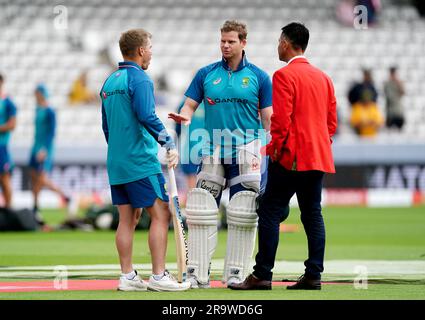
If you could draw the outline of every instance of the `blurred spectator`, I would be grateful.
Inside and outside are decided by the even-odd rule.
[[[405,120],[403,107],[401,103],[401,99],[405,92],[404,87],[401,81],[398,77],[396,67],[391,67],[389,70],[389,78],[384,84],[384,90],[386,101],[386,125],[388,128],[395,127],[400,130],[401,130],[404,124]]]
[[[377,17],[379,13],[381,10],[381,1],[379,0],[357,0],[355,5],[361,5],[366,7],[367,9],[368,24],[369,26],[373,26],[377,21]]]
[[[72,86],[71,90],[69,94],[69,100],[70,104],[79,104],[92,103],[96,101],[96,94],[95,94],[88,88],[87,83],[87,71],[83,71],[80,75],[74,82]]]
[[[381,10],[381,0],[342,0],[337,3],[336,8],[336,16],[338,21],[342,24],[353,28],[354,21],[356,14],[363,13],[364,10],[360,11],[356,11],[355,8],[357,6],[362,6],[366,7],[367,21],[367,27],[375,25],[377,21],[377,16]],[[361,22],[366,23],[366,20]]]
[[[169,89],[168,83],[167,80],[165,73],[161,73],[158,77],[156,82],[157,86],[157,90],[164,91],[168,91]]]
[[[4,201],[4,208],[11,208],[12,192],[11,174],[13,167],[13,163],[8,150],[8,146],[10,139],[11,132],[15,129],[17,108],[10,98],[3,92],[4,77],[0,73],[0,185],[2,190]]]
[[[376,103],[378,95],[377,91],[373,82],[371,71],[367,69],[363,69],[363,81],[359,83],[354,83],[350,89],[348,93],[348,99],[351,105],[353,105],[361,100],[363,96],[367,95],[370,96],[372,101]]]
[[[53,167],[54,141],[56,125],[56,114],[54,110],[50,105],[48,101],[49,95],[47,88],[44,84],[38,84],[34,92],[36,100],[36,106],[34,124],[34,140],[31,152],[29,164],[31,180],[31,185],[34,203],[33,211],[37,221],[43,228],[47,227],[40,214],[38,204],[39,194],[43,188],[47,188],[60,196],[64,203],[69,204],[70,198],[65,195],[63,191],[50,180],[48,176]]]
[[[193,115],[191,122],[188,128],[176,123],[176,132],[180,139],[181,164],[181,168],[186,178],[187,192],[196,186],[198,168],[200,161],[200,156],[191,151],[197,143],[201,140],[204,135],[201,135],[202,131],[193,132],[196,130],[205,128],[205,112],[204,105],[202,102]],[[178,108],[177,112],[180,113],[185,101],[184,99]],[[183,205],[186,201],[182,201]]]
[[[155,79],[155,93],[154,93],[156,105],[160,106],[161,105],[166,105],[167,103],[167,93],[169,89],[169,88],[166,76],[163,72]]]
[[[336,7],[336,15],[337,19],[340,23],[349,27],[353,27],[354,15],[354,8],[356,1],[354,0],[343,0],[339,1]]]
[[[355,103],[352,107],[350,123],[352,127],[359,136],[364,137],[374,137],[382,126],[384,122],[384,119],[376,103],[372,99],[372,97],[368,91],[365,91],[362,96],[360,101]]]
[[[419,13],[422,17],[425,17],[425,1],[421,0],[412,0],[413,4],[417,9]]]

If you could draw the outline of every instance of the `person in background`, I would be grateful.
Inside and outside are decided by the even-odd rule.
[[[199,141],[198,136],[194,137],[192,133],[196,130],[204,130],[205,124],[205,110],[202,102],[194,114],[192,118],[191,122],[189,126],[182,126],[181,123],[176,123],[176,132],[179,138],[180,142],[181,157],[180,160],[181,164],[181,168],[186,178],[186,183],[187,191],[189,191],[196,186],[198,168],[200,163],[200,155],[192,153],[193,148]],[[177,113],[181,113],[180,112],[184,104],[184,100],[177,109]],[[181,201],[183,205],[186,201]]]
[[[54,143],[56,124],[56,115],[55,111],[50,105],[48,100],[49,95],[47,88],[44,84],[38,84],[34,92],[36,101],[36,106],[34,122],[34,139],[29,162],[32,192],[34,205],[33,209],[37,222],[43,227],[45,224],[40,213],[39,206],[39,195],[42,189],[46,188],[53,191],[59,195],[62,201],[69,210],[70,197],[66,196],[64,192],[49,179],[49,174],[53,167]]]
[[[351,126],[358,135],[362,137],[373,137],[377,135],[378,131],[384,124],[384,119],[381,112],[378,107],[376,103],[372,99],[370,93],[366,91],[359,102],[355,103],[352,107],[350,121]]]
[[[403,127],[405,120],[404,112],[401,100],[405,92],[403,84],[399,78],[397,74],[397,68],[393,66],[389,70],[389,78],[384,84],[384,92],[386,100],[386,127],[390,128],[394,127],[400,131]]]
[[[362,97],[366,94],[370,96],[372,101],[376,103],[377,102],[378,94],[375,86],[373,80],[371,70],[367,69],[363,69],[363,81],[355,84],[351,87],[348,93],[348,99],[352,107],[357,102],[361,101]]]
[[[11,174],[13,167],[13,163],[8,150],[8,146],[11,133],[16,128],[16,120],[17,108],[9,96],[4,93],[3,88],[5,80],[3,76],[0,73],[0,185],[3,193],[4,203],[4,207],[9,209],[11,207],[12,195]]]
[[[367,21],[368,25],[372,26],[376,25],[378,21],[379,13],[380,13],[382,8],[381,1],[379,0],[356,0],[356,6],[363,6],[366,8],[367,16]]]
[[[71,105],[82,104],[92,103],[96,101],[97,99],[96,95],[88,88],[87,83],[87,71],[83,71],[80,75],[74,82],[72,86],[71,90],[69,94],[69,102]]]

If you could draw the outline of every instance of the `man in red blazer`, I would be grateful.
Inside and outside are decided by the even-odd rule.
[[[301,213],[301,218],[308,240],[308,259],[304,262],[305,272],[294,285],[286,287],[289,289],[321,289],[321,274],[324,270],[323,265],[325,246],[325,228],[321,211],[321,196],[324,173],[334,173],[335,169],[331,147],[332,139],[337,127],[336,99],[331,79],[321,71],[311,65],[303,55],[309,41],[309,30],[301,23],[291,23],[283,28],[278,47],[279,59],[288,64],[274,73],[273,80],[273,113],[271,125],[272,140],[267,146],[267,153],[270,157],[266,190],[260,198],[257,212],[259,216],[259,243],[254,272],[247,277],[243,283],[228,285],[232,289],[241,290],[254,289],[271,290],[272,273],[279,239],[279,224],[287,218],[289,211],[286,209],[292,196],[296,193]]]

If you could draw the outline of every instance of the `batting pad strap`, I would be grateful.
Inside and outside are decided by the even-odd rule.
[[[227,221],[228,225],[235,225],[241,227],[247,227],[256,228],[258,220],[258,216],[256,212],[256,201],[257,194],[251,191],[242,191],[235,194],[230,201],[227,208]]]
[[[208,225],[217,226],[218,214],[218,210],[216,202],[213,196],[206,190],[199,188],[193,188],[188,194],[186,204],[186,217],[188,225]]]
[[[216,183],[222,186],[225,186],[226,179],[224,177],[201,171],[202,172],[199,172],[197,176],[198,180],[200,180],[202,179]]]
[[[247,182],[260,182],[261,180],[261,174],[259,173],[253,173],[249,174],[242,174],[231,179],[230,178],[229,185],[230,187],[240,183]]]

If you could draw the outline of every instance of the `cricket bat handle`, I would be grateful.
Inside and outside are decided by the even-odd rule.
[[[171,167],[172,168],[168,168],[169,179],[170,187],[169,193],[170,193],[171,198],[175,198],[173,197],[177,196],[177,188],[175,176],[174,169]]]

